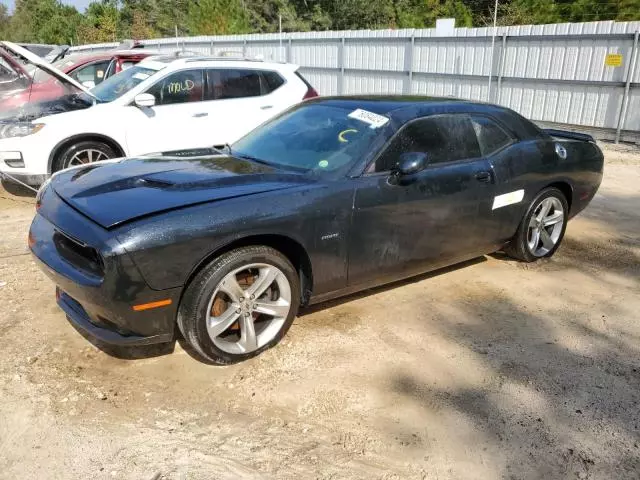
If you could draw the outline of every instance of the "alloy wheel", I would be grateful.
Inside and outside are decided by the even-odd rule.
[[[93,149],[84,149],[78,151],[70,158],[64,163],[64,168],[68,168],[74,166],[92,163],[97,161],[106,160],[110,157],[105,153],[99,150]]]
[[[556,245],[561,235],[564,222],[564,213],[561,201],[555,197],[547,197],[537,206],[532,215],[529,223],[527,235],[527,246],[532,255],[538,257],[542,257],[549,253]]]
[[[268,264],[256,263],[244,266],[227,274],[217,286],[208,304],[206,323],[207,331],[212,341],[219,349],[232,354],[246,354],[259,349],[275,338],[281,330],[289,314],[291,307],[291,287],[284,273],[279,268]]]

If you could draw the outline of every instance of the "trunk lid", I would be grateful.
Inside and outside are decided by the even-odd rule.
[[[202,149],[165,155],[149,156],[130,159],[103,162],[62,171],[52,178],[52,188],[68,204],[103,227],[108,229],[139,218],[187,206],[294,187],[308,182],[306,177],[243,159],[222,155],[204,155]]]

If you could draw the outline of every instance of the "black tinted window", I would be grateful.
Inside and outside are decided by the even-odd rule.
[[[394,169],[402,153],[411,152],[423,152],[428,154],[429,164],[434,164],[480,157],[480,150],[471,119],[465,115],[446,115],[425,118],[415,121],[404,127],[396,136],[387,149],[376,162],[375,171],[379,172]]]
[[[512,142],[512,138],[499,126],[489,118],[479,116],[472,118],[473,126],[477,136],[481,151],[483,156],[487,156],[508,145]]]
[[[261,92],[260,72],[256,70],[243,70],[236,69],[232,70],[210,70],[209,75],[212,92],[214,99],[223,99],[238,98],[260,96]]]
[[[260,73],[262,73],[263,81],[263,93],[266,94],[270,93],[278,88],[284,84],[284,80],[278,73],[271,71],[264,71]]]
[[[147,92],[155,96],[157,105],[164,105],[193,102],[201,101],[203,98],[203,70],[188,70],[176,72],[166,77],[150,88]]]

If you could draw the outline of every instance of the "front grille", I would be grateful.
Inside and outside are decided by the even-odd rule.
[[[59,255],[69,263],[85,272],[94,276],[102,277],[104,274],[104,264],[102,258],[96,249],[85,244],[57,230],[56,230],[53,237],[54,244]]]

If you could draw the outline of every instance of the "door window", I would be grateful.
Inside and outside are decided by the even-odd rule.
[[[440,115],[420,119],[410,123],[401,129],[381,156],[379,156],[374,165],[374,172],[380,172],[389,171],[395,168],[401,154],[409,152],[422,152],[428,154],[429,164],[436,164],[480,157],[481,153],[473,125],[469,116],[465,115]]]
[[[217,69],[209,71],[209,79],[211,87],[212,99],[226,99],[241,98],[258,96],[262,95],[260,73],[258,70],[240,69]]]
[[[90,88],[102,82],[106,77],[106,73],[110,63],[110,60],[90,64],[79,68],[73,71],[70,76],[82,84]]]
[[[494,153],[512,143],[513,141],[512,137],[508,134],[495,122],[487,117],[479,116],[474,116],[472,119],[473,127],[477,136],[479,145],[483,156],[488,156]]]
[[[147,93],[153,94],[156,99],[156,105],[167,105],[203,101],[203,70],[186,70],[172,73],[161,80],[149,89]]]

